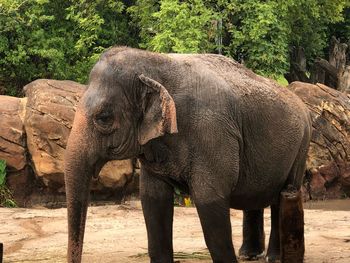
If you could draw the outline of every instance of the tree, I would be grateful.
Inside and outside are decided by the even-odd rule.
[[[164,0],[160,1],[158,6],[155,1],[137,1],[136,6],[129,9],[138,25],[143,25],[141,32],[141,42],[140,46],[149,49],[153,51],[164,52],[191,53],[209,52],[213,50],[213,46],[212,42],[213,38],[212,24],[215,14],[212,10],[207,8],[201,0],[180,1],[176,0]]]
[[[289,69],[290,58],[289,54],[293,47],[303,47],[307,60],[312,64],[313,60],[318,56],[324,56],[324,51],[331,36],[328,33],[328,28],[333,24],[338,23],[344,20],[344,10],[347,4],[347,0],[302,0],[298,1],[292,0],[281,1],[239,0],[223,0],[218,2],[223,18],[225,31],[228,32],[225,43],[226,54],[245,63],[249,67],[261,74],[274,77],[285,74]]]
[[[347,47],[346,43],[349,39],[350,33],[347,33],[346,28],[350,28],[350,2],[340,1],[323,1],[322,5],[314,3],[313,1],[303,1],[296,3],[299,9],[303,8],[304,12],[298,16],[298,20],[294,17],[297,15],[293,9],[290,15],[290,23],[293,25],[292,36],[297,36],[291,39],[291,47],[293,47],[291,54],[290,69],[286,77],[289,82],[297,80],[313,83],[323,83],[330,87],[342,90],[348,90],[349,76],[350,69],[345,64],[350,62],[350,57],[346,58],[346,53]]]
[[[270,1],[248,0],[246,1],[234,0],[232,1],[221,1],[220,7],[223,11],[223,16],[224,26],[229,35],[229,40],[224,49],[226,54],[244,63],[244,64],[258,73],[270,76],[277,76],[282,74],[288,69],[288,39],[289,29],[286,20],[286,8],[278,1]]]
[[[350,39],[350,2],[346,0],[287,0],[283,1],[269,0],[264,1],[258,0],[128,0],[71,0],[67,1],[53,0],[0,0],[0,87],[6,85],[7,93],[15,94],[27,83],[38,78],[70,79],[85,83],[90,69],[100,54],[107,48],[114,45],[125,45],[163,52],[194,53],[222,53],[239,61],[260,74],[276,78],[292,70],[290,66],[295,64],[293,50],[303,50],[307,63],[304,70],[309,71],[317,57],[328,58],[328,44],[333,34],[344,43]]]
[[[85,83],[91,67],[96,61],[99,55],[104,49],[114,45],[136,45],[134,38],[134,32],[130,31],[128,26],[129,18],[126,12],[124,2],[117,0],[100,0],[96,1],[80,0],[61,1],[57,0],[0,0],[0,83],[4,83],[8,88],[8,93],[16,94],[21,87],[32,80],[40,78],[70,79]]]
[[[46,69],[56,67],[53,65],[63,58],[63,53],[56,48],[60,46],[60,42],[64,43],[63,39],[55,38],[49,39],[45,36],[49,33],[43,29],[43,25],[50,24],[55,18],[47,12],[44,7],[47,3],[46,1],[37,1],[30,0],[26,1],[14,0],[1,0],[0,23],[0,72],[1,82],[11,86],[21,86],[25,84],[28,79],[35,78],[39,76],[50,77]]]
[[[307,61],[311,65],[317,57],[324,57],[325,49],[328,45],[332,36],[329,31],[330,27],[335,24],[344,21],[344,13],[346,6],[350,6],[346,0],[324,0],[320,1],[316,0],[302,0],[300,1],[291,1],[288,7],[288,12],[287,21],[291,30],[289,44],[290,47],[303,47]]]

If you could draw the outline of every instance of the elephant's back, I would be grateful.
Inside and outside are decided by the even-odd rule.
[[[277,111],[291,118],[292,122],[308,122],[309,114],[306,105],[301,101],[299,97],[289,90],[281,86],[274,80],[257,75],[254,72],[232,59],[221,55],[211,54],[167,54],[173,59],[179,62],[185,67],[190,68],[192,72],[204,78],[211,79],[210,83],[221,83],[215,87],[221,89],[227,94],[234,95],[235,103],[239,103],[241,108],[247,111],[242,113],[248,115],[256,111],[258,113],[262,111],[268,114],[269,110],[275,112]]]
[[[293,101],[297,101],[298,97],[288,90],[283,88],[275,81],[271,79],[263,77],[254,73],[254,72],[243,65],[230,58],[221,55],[213,54],[166,54],[170,57],[181,64],[191,67],[194,72],[223,80],[227,83],[234,92],[239,96],[248,96],[251,94],[255,96],[262,96],[262,98],[271,96],[272,97],[280,96],[280,99],[284,100],[288,103],[291,97]]]
[[[243,94],[248,92],[257,88],[261,88],[265,87],[268,91],[269,89],[279,87],[277,83],[270,79],[260,76],[256,74],[252,71],[241,64],[230,58],[226,57],[222,55],[212,54],[166,54],[171,58],[180,63],[187,66],[191,66],[194,71],[199,72],[206,72],[210,75],[215,75],[215,76],[224,80],[234,89],[238,92],[240,92]]]

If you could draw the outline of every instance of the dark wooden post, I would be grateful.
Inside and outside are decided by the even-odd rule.
[[[0,263],[4,262],[3,261],[3,243],[0,243]]]
[[[300,191],[292,190],[289,189],[282,192],[280,198],[280,220],[279,224],[280,230],[280,243],[281,263],[302,263],[304,258],[305,247],[304,240],[304,217],[302,201],[302,195]]]

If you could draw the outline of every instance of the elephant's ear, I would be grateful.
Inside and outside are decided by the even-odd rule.
[[[138,78],[146,85],[146,89],[143,93],[142,100],[143,117],[142,121],[140,125],[139,134],[139,143],[142,145],[146,144],[149,140],[156,138],[165,134],[166,133],[177,133],[177,128],[176,111],[175,104],[173,99],[164,86],[158,82],[141,74]]]

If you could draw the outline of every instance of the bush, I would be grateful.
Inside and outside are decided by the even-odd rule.
[[[112,0],[103,1],[73,0],[69,1],[51,0],[0,0],[0,84],[5,86],[7,95],[20,95],[22,87],[29,82],[39,78],[67,79],[85,83],[87,79],[92,66],[97,60],[100,54],[107,48],[114,45],[133,45],[133,35],[128,26],[128,19],[123,2]]]
[[[14,202],[13,196],[11,192],[7,187],[5,183],[6,183],[6,163],[4,160],[0,160],[0,207],[15,207],[17,206],[15,200]]]

